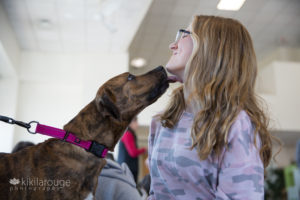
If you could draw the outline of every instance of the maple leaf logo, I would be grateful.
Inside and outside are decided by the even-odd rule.
[[[11,179],[9,181],[10,184],[15,185],[19,184],[20,182],[20,180],[15,178]]]

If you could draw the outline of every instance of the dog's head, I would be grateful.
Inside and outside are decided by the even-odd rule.
[[[165,92],[169,85],[166,72],[161,66],[145,74],[139,76],[135,76],[129,73],[124,73],[113,78],[106,82],[98,91],[95,100],[98,110],[103,113],[104,116],[109,117],[113,120],[121,121],[127,123],[128,123],[140,112],[146,107],[154,102]]]
[[[157,67],[157,68],[145,74],[139,76],[135,76],[129,73],[124,73],[109,80],[101,86],[96,95],[95,99],[84,108],[80,112],[77,116],[64,126],[64,130],[74,133],[83,140],[94,140],[101,144],[104,144],[112,150],[133,118],[146,107],[154,102],[165,92],[169,85],[169,81],[166,72],[163,67]]]

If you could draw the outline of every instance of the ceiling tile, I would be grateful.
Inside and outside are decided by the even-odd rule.
[[[70,50],[73,52],[77,50],[82,51],[84,47],[88,48],[90,41],[95,42],[106,43],[107,38],[111,41],[112,38],[117,38],[114,43],[111,42],[109,44],[114,45],[113,50],[123,49],[128,49],[130,42],[134,36],[135,32],[150,4],[151,0],[131,0],[129,5],[125,0],[102,1],[98,0],[3,0],[4,7],[7,12],[13,28],[22,47],[34,51],[42,50],[47,52],[47,49],[52,52],[57,46],[57,52],[66,52]],[[101,16],[109,11],[103,9],[115,7],[118,9],[113,10],[110,17],[105,16],[104,21]],[[28,36],[23,36],[24,31],[31,34],[31,39],[26,41],[21,41]],[[41,19],[50,21],[51,27],[45,28],[45,22],[41,23]],[[53,41],[53,46],[47,43],[47,41]],[[36,42],[31,44],[27,41]],[[56,42],[61,45],[54,44]],[[104,48],[108,48],[106,44]]]
[[[62,43],[61,45],[60,41],[43,41],[42,46],[41,44],[40,49],[41,51],[50,52],[57,52],[57,49],[62,49]]]
[[[262,7],[263,7],[265,3],[269,1],[270,0],[246,0],[242,7],[241,8],[238,12],[251,12],[255,13],[259,12]]]
[[[217,3],[218,5],[219,0],[208,0],[210,1],[206,0],[199,0],[199,4],[200,8],[215,9],[217,8]]]
[[[40,31],[36,31],[36,36],[39,41],[50,41],[54,42],[55,41],[59,41],[60,39],[60,37],[58,31],[52,30],[38,30]]]

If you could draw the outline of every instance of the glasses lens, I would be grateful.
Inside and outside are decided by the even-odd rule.
[[[183,29],[180,29],[177,33],[176,35],[175,42],[176,43],[183,37],[187,35],[191,34],[191,32]]]
[[[176,35],[175,42],[177,43],[181,37],[182,36],[182,32],[179,30]]]
[[[175,42],[179,42],[178,41],[180,37],[181,33],[179,30],[176,35]]]

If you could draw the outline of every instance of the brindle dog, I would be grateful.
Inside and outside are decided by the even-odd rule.
[[[59,200],[69,199],[73,200],[94,199],[98,177],[103,167],[106,163],[105,159],[101,159],[79,147],[69,143],[56,139],[49,139],[44,142],[12,154],[0,153],[0,199],[29,199],[40,200],[44,199]],[[105,145],[109,150],[113,151],[114,147],[133,118],[147,106],[154,102],[165,92],[169,85],[167,78],[166,72],[163,67],[159,67],[141,76],[134,76],[128,73],[124,73],[109,80],[99,89],[95,98],[85,107],[68,123],[64,126],[64,130],[69,131],[84,140],[92,140]],[[23,183],[21,181],[16,187],[9,183],[12,178],[22,179]],[[56,180],[57,187],[52,188],[42,187],[45,186],[54,185]],[[24,183],[26,187],[20,187]]]

